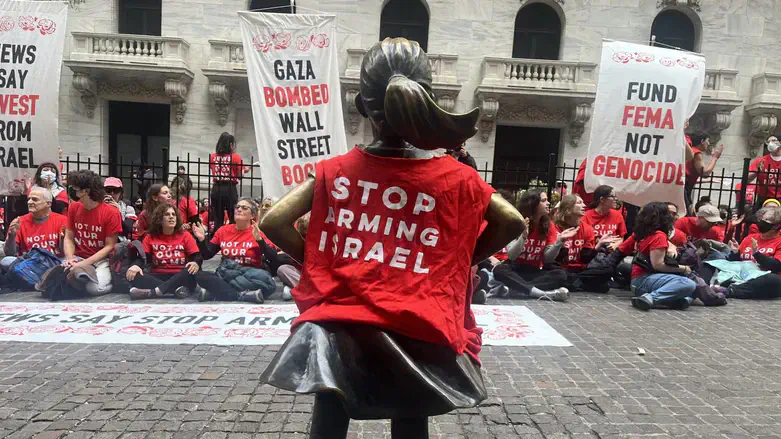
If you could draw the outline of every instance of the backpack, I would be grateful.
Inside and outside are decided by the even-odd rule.
[[[43,274],[49,270],[61,264],[62,260],[50,252],[39,248],[34,248],[29,251],[15,260],[8,270],[8,277],[11,283],[20,289],[34,289],[35,284],[39,282]]]

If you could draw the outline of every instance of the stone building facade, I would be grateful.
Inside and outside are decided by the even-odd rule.
[[[480,107],[479,133],[466,145],[481,167],[545,166],[551,153],[559,163],[585,157],[592,114],[602,39],[646,42],[650,40],[703,53],[707,61],[706,85],[700,106],[692,122],[692,130],[706,132],[726,147],[721,163],[729,172],[741,169],[743,158],[757,153],[765,136],[775,132],[781,109],[781,42],[777,30],[781,28],[781,0],[295,0],[297,14],[316,10],[337,15],[344,116],[349,145],[371,141],[371,128],[353,106],[362,54],[382,36],[406,36],[420,40],[431,58],[436,98],[443,107],[457,112]],[[165,147],[171,156],[207,159],[222,131],[235,133],[242,156],[257,156],[237,11],[289,4],[291,0],[86,0],[71,10],[60,94],[60,142],[66,154],[124,160],[160,161]]]

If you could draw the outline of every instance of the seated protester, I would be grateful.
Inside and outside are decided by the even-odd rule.
[[[549,203],[546,193],[538,189],[530,189],[521,198],[518,209],[529,223],[520,237],[508,245],[508,256],[512,263],[496,265],[493,270],[494,278],[505,285],[511,290],[532,298],[545,298],[556,301],[566,301],[569,297],[569,290],[563,287],[567,284],[567,273],[560,269],[543,269],[544,264],[550,264],[555,260],[563,246],[563,241],[575,236],[577,229],[568,229],[559,234],[549,216]]]
[[[167,185],[161,184],[154,184],[149,187],[146,200],[143,211],[138,216],[133,232],[133,240],[142,240],[146,233],[149,227],[149,220],[152,214],[158,206],[171,204],[172,195]]]
[[[60,214],[67,215],[67,210],[69,202],[67,191],[60,182],[60,172],[58,166],[53,163],[47,162],[40,165],[37,169],[33,179],[33,184],[30,188],[28,195],[35,189],[41,189],[51,191],[52,199],[51,211]]]
[[[670,245],[668,247],[668,254],[672,254],[677,251],[677,248],[683,246],[687,241],[687,236],[680,230],[673,228],[673,231],[668,234],[668,240]],[[618,247],[617,251],[624,256],[630,256],[634,254],[636,250],[636,242],[634,234],[632,234]],[[677,221],[679,217],[678,208],[674,203],[669,202],[667,203],[668,210],[673,217],[673,221]],[[631,264],[627,267],[620,267],[625,264],[621,263],[617,269],[622,275],[625,274],[628,280],[630,279],[631,273]]]
[[[691,268],[687,266],[666,264],[665,259],[669,245],[669,236],[673,229],[673,218],[668,207],[667,203],[655,202],[646,205],[642,208],[638,215],[634,233],[638,251],[633,264],[631,286],[633,292],[632,305],[636,308],[647,311],[657,304],[677,309],[687,309],[693,299],[692,295],[696,287],[696,283],[685,276],[691,274]]]
[[[292,289],[296,287],[300,280],[302,266],[300,264],[279,250],[279,254],[287,257],[288,261],[282,265],[277,269],[277,275],[284,286],[283,287],[282,298],[287,301],[292,300]],[[310,213],[308,213],[296,221],[295,228],[305,240],[308,231],[310,218]]]
[[[68,275],[67,279],[70,286],[78,290],[82,290],[92,296],[99,296],[110,292],[112,288],[109,257],[118,241],[118,236],[122,230],[120,213],[114,208],[102,201],[105,195],[101,178],[90,170],[80,170],[69,173],[69,196],[74,202],[68,208],[68,224],[65,234],[64,248],[65,260],[63,265]]]
[[[131,285],[130,294],[131,299],[157,298],[172,294],[178,298],[186,298],[196,291],[197,286],[195,274],[199,272],[203,260],[197,244],[191,234],[182,229],[182,221],[175,206],[169,205],[159,205],[153,213],[147,233],[142,243],[147,263],[139,259],[128,269],[126,276]]]
[[[585,189],[585,175],[587,163],[585,158],[578,169],[573,187],[573,193],[579,195],[587,206],[592,204],[594,200],[594,193],[587,193]]]
[[[604,293],[609,291],[608,283],[612,277],[614,267],[597,268],[587,269],[588,264],[594,257],[599,248],[608,246],[620,238],[608,235],[604,236],[596,243],[594,229],[582,221],[585,211],[585,204],[579,195],[567,195],[562,198],[559,208],[555,216],[555,223],[558,233],[561,234],[566,230],[574,228],[578,231],[569,239],[563,239],[563,259],[562,266],[571,276],[570,288],[579,291],[588,291]]]
[[[590,226],[594,229],[597,242],[604,236],[615,236],[622,239],[613,240],[608,248],[612,251],[618,247],[627,233],[627,230],[624,218],[620,211],[616,210],[616,196],[612,186],[603,185],[598,187],[594,192],[594,200],[585,214],[582,221]]]
[[[196,280],[202,289],[198,301],[214,300],[233,301],[241,301],[261,303],[275,291],[277,285],[270,273],[263,269],[264,254],[269,252],[257,224],[258,206],[251,198],[242,197],[236,203],[234,217],[235,224],[226,225],[217,230],[209,242],[205,242],[205,231],[202,225],[192,227],[204,260],[209,259],[221,251],[223,260],[215,273],[200,271],[196,276]]]
[[[52,201],[52,195],[50,191],[37,187],[30,192],[27,203],[29,213],[15,219],[10,223],[6,240],[4,244],[4,250],[5,256],[0,263],[0,267],[3,272],[7,271],[16,259],[34,248],[39,248],[47,251],[59,257],[63,257],[62,239],[67,223],[67,217],[51,211]]]
[[[694,241],[702,239],[708,239],[720,242],[724,242],[724,237],[720,230],[714,226],[723,223],[723,221],[720,214],[718,208],[709,204],[704,204],[698,210],[695,217],[687,217],[679,218],[675,223],[674,227],[682,232],[686,235],[688,240]]]
[[[134,224],[137,220],[135,209],[129,205],[122,199],[123,193],[123,183],[119,178],[113,177],[108,177],[104,182],[104,189],[106,193],[106,197],[104,197],[104,202],[118,209],[122,222],[122,237],[130,237],[133,231]]]
[[[730,242],[731,251],[729,260],[755,261],[761,270],[772,272],[736,285],[731,285],[724,292],[728,298],[747,299],[771,299],[781,297],[781,233],[781,208],[764,208],[757,212],[759,234],[750,235],[743,240],[739,246],[735,241]]]
[[[189,231],[189,224],[200,221],[197,203],[190,195],[192,184],[189,177],[179,175],[173,178],[171,182],[171,188],[173,191],[173,199],[179,211],[179,215],[182,220],[185,229]]]

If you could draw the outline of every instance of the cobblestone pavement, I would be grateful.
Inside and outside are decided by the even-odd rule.
[[[479,407],[431,419],[431,438],[617,438],[621,437],[744,438],[781,437],[781,321],[781,302],[734,301],[722,308],[691,307],[686,311],[655,310],[645,313],[630,308],[628,299],[611,295],[574,295],[568,304],[537,301],[504,301],[508,304],[525,304],[575,344],[568,348],[483,348],[483,372],[490,397]],[[0,342],[0,438],[21,438],[197,438],[224,439],[306,437],[313,399],[258,385],[257,378],[278,348],[267,346],[151,345],[88,345]],[[382,422],[352,422],[351,438],[389,438],[389,424]],[[42,301],[29,292],[0,296],[0,301]],[[127,296],[109,295],[92,301],[127,302]]]

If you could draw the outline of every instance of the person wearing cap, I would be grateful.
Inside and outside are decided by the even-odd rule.
[[[675,222],[675,228],[682,232],[692,241],[703,239],[711,239],[719,242],[723,242],[724,238],[722,231],[714,226],[723,222],[718,208],[710,204],[706,204],[701,206],[696,213],[696,217],[682,217]]]
[[[104,198],[105,203],[118,209],[121,215],[122,223],[122,236],[129,236],[133,229],[133,225],[137,218],[136,213],[134,208],[126,203],[122,198],[124,191],[122,182],[119,178],[113,177],[107,177],[104,183],[104,187],[106,194]]]

